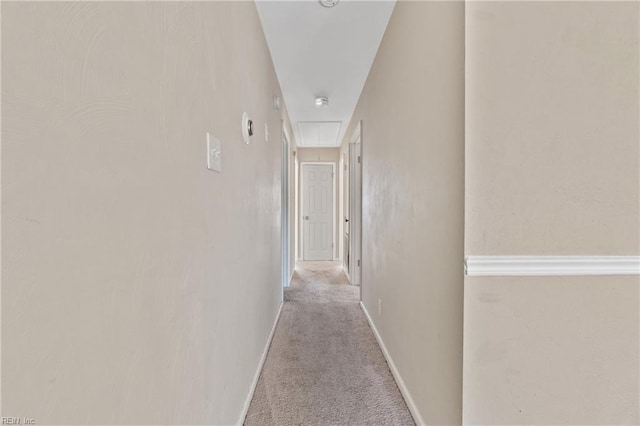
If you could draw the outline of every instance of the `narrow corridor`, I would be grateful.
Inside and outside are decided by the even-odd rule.
[[[414,423],[359,304],[359,288],[348,284],[347,278],[339,262],[299,262],[296,267],[291,286],[285,289],[283,308],[266,361],[245,421],[245,425],[297,425],[301,424],[348,425],[366,424],[385,425],[413,425]]]

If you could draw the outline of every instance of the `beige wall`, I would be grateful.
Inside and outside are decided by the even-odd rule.
[[[638,107],[640,4],[632,2],[468,2],[466,37],[466,255],[636,255],[640,253],[638,210],[640,201]],[[468,277],[465,282],[464,422],[470,424],[637,424],[639,420],[639,357],[638,276],[626,277]]]
[[[464,150],[464,2],[398,2],[395,8],[344,141],[348,144],[358,120],[362,120],[363,210],[362,299],[422,419],[428,424],[460,424],[462,409],[462,354]],[[382,301],[382,314],[378,314],[378,300]]]
[[[638,253],[640,228],[638,219],[640,203],[639,163],[638,54],[638,2],[588,2],[470,2],[467,6],[467,87],[466,252],[475,255],[597,254],[626,255]]]
[[[238,420],[281,300],[280,273],[280,123],[286,113],[273,111],[271,99],[280,90],[253,2],[167,3],[18,3],[2,4],[2,390],[2,415],[33,417],[40,424],[232,424]],[[210,131],[223,142],[222,174],[206,170],[205,132]],[[251,113],[258,132],[250,146],[241,142],[240,118],[243,111]],[[264,142],[264,122],[270,124],[271,142]]]
[[[638,387],[639,369],[638,338],[640,331],[638,324],[638,277],[604,277],[468,277],[465,282],[464,399],[464,424],[504,424],[575,425],[638,424]]]
[[[339,254],[340,228],[338,203],[339,185],[339,171],[340,148],[297,148],[296,158],[299,164],[299,178],[300,186],[299,191],[302,191],[302,166],[302,162],[328,162],[335,163],[335,195],[336,193],[335,208],[336,214],[335,219],[335,236],[334,257],[338,258]],[[299,228],[299,258],[302,259],[302,228]]]

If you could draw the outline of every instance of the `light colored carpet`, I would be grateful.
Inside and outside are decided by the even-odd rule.
[[[292,284],[285,291],[285,301],[272,343],[245,420],[246,425],[414,425],[413,420],[399,391],[378,345],[359,305],[359,288],[349,285],[339,262],[304,262],[297,265]]]

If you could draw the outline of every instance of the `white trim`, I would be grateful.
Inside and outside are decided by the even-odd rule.
[[[343,263],[343,270],[345,274],[348,279],[350,285],[351,284],[352,286],[351,276],[350,278],[349,271],[347,269],[347,267],[346,269]]]
[[[426,424],[421,415],[402,378],[385,345],[372,320],[363,302],[361,300],[360,305],[377,342],[380,347],[398,387],[417,426],[421,426]]]
[[[256,387],[261,373],[276,329],[282,310],[283,306],[283,302],[281,302],[272,328],[268,338],[260,360],[252,383],[247,397],[244,404],[237,423],[238,426],[242,426],[244,422],[249,409],[250,404],[253,398]]]
[[[294,161],[293,165],[294,169],[294,183],[293,188],[294,214],[293,218],[294,228],[294,261],[296,262],[300,260],[300,248],[299,221],[299,169],[300,169],[297,155],[294,156]],[[294,155],[297,151],[294,150]],[[295,270],[295,263],[294,268]]]
[[[597,275],[640,275],[640,256],[468,256],[465,260],[465,275],[470,276],[574,276]]]
[[[331,260],[336,260],[336,217],[337,213],[336,208],[336,162],[328,161],[304,161],[300,163],[300,202],[299,211],[300,217],[303,217],[304,195],[304,179],[303,165],[332,165],[332,209],[333,213],[332,222],[332,249]],[[299,226],[300,240],[300,260],[304,261],[304,224],[300,219],[298,226]]]
[[[291,139],[288,131],[284,119],[281,120],[283,132],[285,137],[288,140],[286,141],[291,141]]]
[[[281,238],[281,276],[282,298],[284,294],[284,288],[288,287],[289,283],[286,279],[289,270],[291,266],[290,263],[291,239],[290,232],[291,223],[290,198],[291,194],[290,183],[290,177],[291,169],[290,165],[291,151],[287,132],[284,120],[280,120],[283,131],[282,138],[282,160],[281,180]]]
[[[352,135],[350,141],[350,143],[356,143],[359,138],[360,140],[361,134],[361,126],[362,120],[359,120],[353,134]]]
[[[362,150],[361,120],[360,120],[351,138],[351,142],[349,145],[349,171],[350,175],[349,180],[349,221],[349,235],[350,245],[349,256],[352,264],[348,266],[351,273],[350,278],[350,283],[359,286],[362,284],[362,225],[363,214],[362,203],[363,185]],[[360,266],[357,265],[360,260]],[[350,152],[353,148],[354,152]]]
[[[342,153],[340,153],[340,157],[336,169],[338,176],[337,187],[338,189],[336,199],[337,211],[337,234],[338,236],[336,240],[337,250],[337,260],[341,260],[341,264],[343,264],[343,252],[344,230],[344,208],[343,204],[344,194],[344,166]]]

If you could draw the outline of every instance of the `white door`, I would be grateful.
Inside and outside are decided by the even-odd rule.
[[[333,260],[333,165],[302,164],[302,188],[303,260]]]

